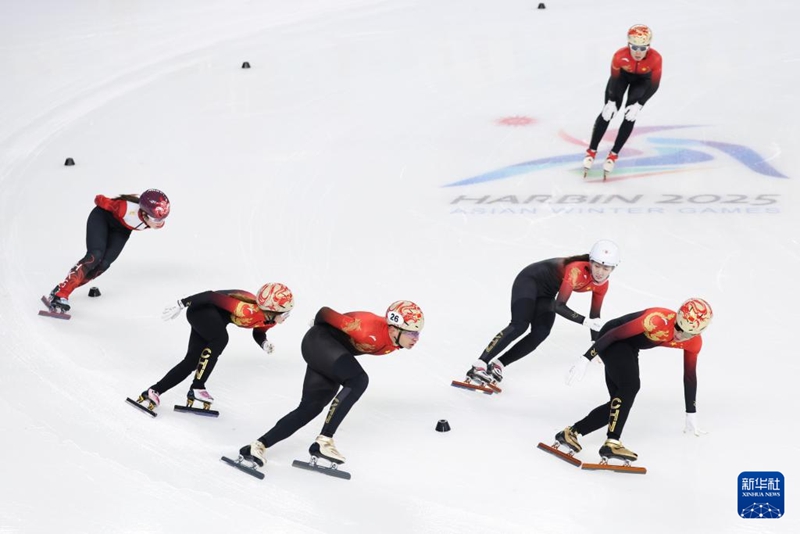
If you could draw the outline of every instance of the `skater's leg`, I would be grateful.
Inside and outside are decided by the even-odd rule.
[[[266,447],[270,447],[294,434],[298,430],[307,424],[324,410],[334,397],[339,388],[339,384],[335,381],[324,376],[307,366],[303,387],[301,402],[295,409],[284,416],[268,431],[257,439]]]
[[[161,394],[171,389],[183,381],[193,372],[199,372],[203,366],[201,377],[204,383],[210,373],[209,366],[209,360],[213,358],[212,369],[227,340],[226,326],[216,309],[210,306],[202,306],[198,308],[190,307],[187,313],[187,319],[192,327],[186,354],[183,360],[171,369],[164,377],[150,388]],[[206,353],[207,357],[203,358],[204,352],[209,348],[211,353]]]
[[[640,387],[639,365],[638,358],[638,350],[625,343],[617,343],[621,346],[613,355],[615,362],[608,371],[609,375],[616,387],[611,392],[611,400],[609,408],[608,428],[607,437],[613,439],[619,440]]]
[[[630,116],[626,112],[626,115],[622,122],[611,151],[614,154],[619,154],[621,150],[631,135],[635,124],[636,116]],[[622,111],[625,112],[631,106],[635,104],[645,93],[647,89],[647,83],[643,81],[631,83],[628,91],[628,95],[625,106]]]
[[[307,331],[301,343],[301,351],[307,366],[300,403],[297,408],[285,416],[258,440],[268,447],[285,439],[307,424],[322,411],[334,398],[341,383],[336,377],[335,369],[338,359],[346,355],[352,357],[347,348],[338,340],[334,338],[330,329],[325,326],[314,326]]]
[[[538,288],[535,282],[519,275],[512,286],[511,303],[511,321],[503,330],[496,335],[482,353],[479,359],[487,364],[501,353],[508,345],[527,331],[534,319],[537,304]]]
[[[98,267],[106,252],[108,236],[110,229],[106,211],[96,206],[89,214],[86,227],[86,244],[87,250],[85,256],[74,265],[65,279],[58,285],[54,295],[60,298],[67,299],[76,288],[81,286],[88,282],[91,271]]]
[[[342,384],[342,388],[332,402],[320,434],[327,437],[332,437],[343,420],[367,388],[369,381],[368,376],[353,355],[347,354],[338,359],[334,367],[334,372],[337,381]]]
[[[109,232],[106,251],[98,265],[88,273],[86,281],[93,280],[108,270],[110,266],[119,256],[122,250],[126,244],[132,232],[122,228],[114,228]]]
[[[552,299],[546,298],[541,298],[536,301],[531,332],[520,340],[498,360],[505,366],[511,364],[534,351],[549,335],[555,320],[555,313],[552,309]]]
[[[600,142],[605,134],[613,117],[619,109],[623,100],[624,94],[627,89],[627,84],[619,79],[609,78],[605,91],[604,107],[602,112],[598,115],[593,126],[591,138],[589,146],[589,150],[596,152]]]
[[[639,387],[638,362],[638,350],[624,342],[612,343],[604,352],[603,357],[605,368],[605,377],[610,401],[593,409],[587,416],[573,425],[573,430],[582,435],[586,435],[607,425],[610,438],[613,424],[616,439],[618,439]]]

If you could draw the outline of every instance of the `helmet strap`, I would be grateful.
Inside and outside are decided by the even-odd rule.
[[[395,327],[397,331],[397,335],[396,336],[393,340],[393,343],[394,345],[399,347],[400,346],[399,339],[402,334],[402,330],[400,328],[396,327]]]

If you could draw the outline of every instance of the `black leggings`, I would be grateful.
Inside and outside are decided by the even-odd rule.
[[[611,344],[603,353],[606,382],[610,397],[610,401],[594,409],[583,419],[572,426],[580,434],[585,435],[608,425],[607,438],[620,439],[625,424],[637,394],[640,388],[640,379],[638,355],[639,349],[623,341]]]
[[[609,79],[606,89],[605,102],[614,101],[620,113],[624,113],[626,107],[638,101],[645,93],[649,85],[649,80],[643,79],[629,82],[622,79],[615,81]],[[611,151],[618,154],[632,133],[635,121],[623,120]],[[593,129],[589,148],[596,150],[610,123],[604,119],[601,112],[596,119]],[[624,108],[622,105],[623,99],[627,89],[628,95]]]
[[[99,207],[95,207],[91,212],[87,220],[86,239],[86,254],[70,271],[66,279],[60,285],[59,295],[68,298],[72,291],[96,278],[106,271],[119,256],[132,232],[117,221],[111,213]]]
[[[498,360],[504,365],[508,365],[520,359],[535,350],[549,335],[555,320],[555,313],[553,309],[553,298],[538,298],[538,289],[534,281],[523,278],[517,278],[512,288],[511,321],[502,331],[498,333],[481,354],[480,360],[488,363],[504,350],[512,342],[531,328],[530,333],[524,337]]]
[[[190,389],[205,389],[205,384],[213,370],[220,355],[228,343],[229,337],[226,329],[228,322],[224,319],[219,309],[214,306],[208,305],[196,307],[190,306],[187,311],[187,319],[192,327],[189,340],[188,349],[184,359],[175,366],[158,382],[151,388],[160,393],[164,393],[176,386],[194,371],[195,376]]]
[[[270,447],[292,435],[322,412],[327,405],[331,404],[320,434],[331,438],[345,417],[367,388],[369,380],[367,375],[352,353],[352,348],[347,347],[335,337],[329,326],[312,326],[304,337],[301,346],[302,355],[307,364],[300,403],[297,408],[283,417],[266,433],[259,439],[266,447]]]

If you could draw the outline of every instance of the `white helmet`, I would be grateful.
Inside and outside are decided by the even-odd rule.
[[[424,326],[424,316],[422,310],[414,302],[402,300],[391,304],[387,310],[386,315],[386,321],[391,326],[395,326],[403,330],[420,332]]]
[[[649,46],[652,39],[652,30],[647,26],[642,24],[638,24],[631,27],[628,31],[628,42],[630,45]]]
[[[678,311],[676,319],[676,323],[681,330],[687,333],[694,335],[700,334],[709,324],[713,316],[713,311],[708,303],[704,299],[698,298],[690,298],[682,304]]]
[[[618,246],[613,242],[609,240],[600,240],[593,245],[589,255],[591,261],[607,266],[616,267],[620,262],[620,254]]]
[[[281,283],[266,283],[259,291],[256,297],[258,307],[262,310],[282,313],[290,311],[294,306],[294,299],[291,290],[285,285]]]

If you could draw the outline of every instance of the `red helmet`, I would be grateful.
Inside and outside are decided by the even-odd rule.
[[[291,290],[285,285],[281,283],[266,283],[259,291],[256,298],[258,307],[263,310],[277,312],[281,313],[290,311],[294,306],[294,299]]]
[[[403,300],[394,302],[387,310],[386,315],[386,321],[391,326],[395,326],[403,330],[412,331],[421,331],[424,326],[424,316],[422,311],[418,305],[410,301]]]
[[[139,204],[140,210],[152,220],[156,222],[161,222],[170,214],[170,203],[168,198],[162,191],[155,189],[149,189],[140,195],[139,200]]]
[[[709,324],[713,316],[713,312],[709,304],[704,300],[700,298],[690,298],[681,305],[677,314],[676,323],[681,330],[687,333],[695,335],[700,334]]]

